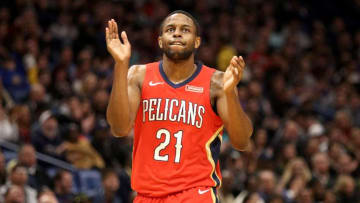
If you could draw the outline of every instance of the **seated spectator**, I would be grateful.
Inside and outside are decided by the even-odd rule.
[[[282,176],[277,187],[277,191],[282,192],[284,191],[286,197],[289,201],[293,201],[299,193],[304,187],[311,179],[311,173],[305,161],[301,158],[294,158],[296,159],[292,160],[288,163]]]
[[[25,193],[26,203],[37,203],[36,198],[37,194],[36,190],[27,185],[28,177],[27,170],[24,166],[17,164],[12,168],[8,178],[8,180],[6,184],[0,187],[0,196],[3,197],[7,190],[13,186],[14,185],[19,186]],[[0,203],[4,201],[4,199],[0,199]]]
[[[38,196],[38,203],[58,203],[58,201],[55,195],[51,190],[47,189],[46,189],[42,191],[41,191],[39,195]]]
[[[31,119],[32,119],[29,107],[27,105],[23,104],[21,105],[16,105],[10,110],[9,115],[10,119],[16,123],[19,133],[19,142],[22,143],[27,143],[31,142],[31,136],[30,138],[31,128]]]
[[[28,105],[31,111],[34,115],[35,117],[39,117],[42,111],[43,111],[49,108],[49,104],[50,96],[46,94],[46,90],[44,86],[42,84],[38,83],[34,84],[33,84],[30,89]]]
[[[55,175],[54,180],[54,190],[57,200],[62,203],[72,203],[75,196],[76,195],[72,192],[73,184],[73,176],[71,172],[63,170],[61,170]]]
[[[121,198],[117,192],[119,188],[120,183],[117,175],[115,171],[111,169],[105,169],[103,173],[102,174],[102,184],[103,186],[98,195],[94,198],[94,202],[98,202],[115,203],[122,203],[124,202]]]
[[[17,57],[7,56],[4,61],[0,67],[0,77],[2,81],[2,83],[6,90],[8,91],[15,102],[20,102],[24,100],[27,96],[29,91],[29,86],[24,68],[24,66],[20,57]]]
[[[19,164],[27,168],[28,174],[28,184],[32,187],[38,191],[39,191],[44,187],[48,186],[49,184],[49,178],[46,173],[41,166],[37,164],[36,153],[34,147],[30,144],[24,144],[20,149],[18,153],[18,158],[9,162],[7,166],[14,166],[15,164]]]
[[[319,180],[322,185],[326,188],[331,188],[334,184],[334,180],[331,174],[330,173],[330,161],[327,153],[317,152],[312,158],[312,164],[313,178],[315,178]]]
[[[260,196],[265,202],[269,201],[270,197],[276,194],[275,187],[277,183],[277,179],[273,171],[267,170],[263,170],[259,172],[259,180],[258,184],[259,184],[258,188],[258,192]]]
[[[18,140],[18,128],[15,122],[11,121],[8,116],[0,101],[0,141],[5,141],[12,142],[16,143]]]
[[[339,155],[339,157],[338,162],[334,163],[334,167],[338,174],[341,175],[347,175],[351,176],[353,175],[358,176],[359,172],[359,169],[358,164],[359,166],[358,160],[353,159],[353,158],[349,153],[345,152],[344,152]]]
[[[11,185],[7,190],[4,196],[4,203],[25,203],[25,197],[24,190],[20,187],[16,185]]]
[[[35,132],[32,137],[32,142],[36,150],[37,151],[57,158],[61,158],[62,149],[59,146],[61,145],[62,141],[59,135],[59,131],[58,122],[55,116],[49,111],[44,111],[39,118],[39,124],[40,124],[39,128],[35,130]]]
[[[80,134],[80,130],[78,125],[72,122],[69,126],[68,138],[62,145],[65,155],[66,160],[73,164],[76,168],[81,169],[102,168],[104,168],[104,161],[97,151],[93,148],[91,144],[86,137]]]
[[[360,198],[359,194],[360,193],[356,192],[356,185],[355,180],[350,176],[346,175],[342,175],[340,176],[339,176],[334,187],[335,192],[337,195],[337,202],[359,202]]]

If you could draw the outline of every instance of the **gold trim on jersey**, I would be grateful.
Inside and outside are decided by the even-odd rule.
[[[215,138],[219,136],[220,140],[221,141],[222,141],[222,137],[220,133],[223,129],[224,126],[222,125],[212,136],[208,141],[206,144],[206,147],[207,157],[212,166],[212,172],[210,173],[210,177],[214,182],[216,187],[217,183],[212,176],[215,171],[215,174],[218,178],[220,183],[219,186],[221,186],[222,182],[215,169],[216,169],[216,166],[211,154],[210,145],[215,139]]]
[[[213,189],[211,189],[211,195],[213,202],[213,203],[217,203],[216,200],[217,200],[215,192],[214,193]]]

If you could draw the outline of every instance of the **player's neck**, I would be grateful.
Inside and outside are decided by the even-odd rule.
[[[174,61],[170,59],[165,56],[163,58],[163,69],[166,75],[170,81],[176,84],[176,83],[180,83],[184,81],[190,77],[194,73],[196,69],[196,65],[194,63],[194,56],[192,55],[189,59],[180,61]]]

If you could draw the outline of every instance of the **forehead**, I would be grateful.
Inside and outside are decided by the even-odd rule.
[[[180,13],[176,13],[166,18],[164,22],[164,27],[168,25],[182,25],[195,26],[193,20],[189,17],[185,15]]]

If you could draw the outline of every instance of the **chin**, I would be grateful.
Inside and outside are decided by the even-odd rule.
[[[190,58],[190,56],[194,53],[192,52],[178,52],[168,51],[170,52],[165,52],[165,54],[169,59],[174,60],[186,60]]]

